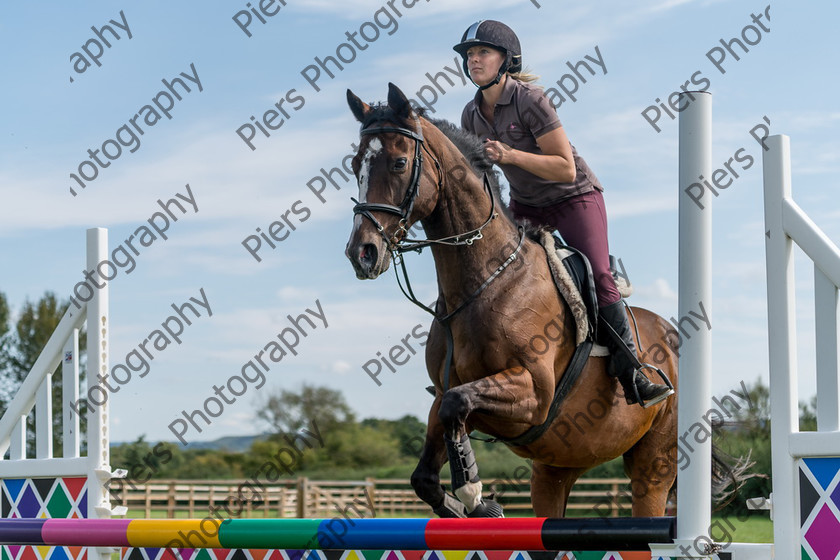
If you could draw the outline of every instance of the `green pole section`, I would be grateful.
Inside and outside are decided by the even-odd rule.
[[[222,523],[219,532],[219,541],[224,548],[260,548],[315,549],[319,548],[317,536],[320,519],[231,519]]]

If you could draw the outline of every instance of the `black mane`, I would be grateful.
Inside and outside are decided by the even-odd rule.
[[[492,162],[487,158],[482,141],[479,137],[464,129],[456,126],[452,123],[443,119],[433,119],[426,117],[428,121],[441,131],[458,149],[467,160],[478,176],[486,174],[492,193],[505,215],[512,219],[512,215],[507,205],[502,202],[499,179],[499,173]]]
[[[506,215],[511,216],[509,209],[502,201],[500,188],[498,171],[487,157],[484,149],[482,140],[468,131],[459,127],[444,119],[435,119],[428,117],[423,109],[415,110],[417,115],[426,119],[443,133],[457,148],[470,164],[477,176],[487,175],[489,184],[498,204]],[[372,110],[368,114],[362,124],[362,129],[368,128],[378,123],[385,122],[390,122],[405,128],[414,129],[415,125],[413,119],[405,119],[398,116],[388,105],[384,104],[371,105]]]

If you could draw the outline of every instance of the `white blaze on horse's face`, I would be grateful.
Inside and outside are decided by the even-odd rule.
[[[367,191],[369,187],[369,183],[371,160],[382,151],[383,147],[381,140],[377,137],[373,137],[370,141],[363,157],[359,177],[359,202],[366,202]]]
[[[368,144],[367,149],[363,157],[359,173],[359,178],[358,182],[359,186],[359,202],[363,203],[367,202],[367,194],[369,187],[369,182],[371,163],[374,158],[382,151],[383,147],[381,140],[377,137],[373,137]],[[353,231],[355,232],[361,226],[363,219],[363,215],[356,214],[354,218],[354,224]]]

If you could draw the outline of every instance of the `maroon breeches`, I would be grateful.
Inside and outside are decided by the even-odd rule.
[[[549,206],[535,207],[522,204],[511,199],[510,207],[516,219],[525,218],[535,225],[550,226],[558,231],[567,244],[582,252],[589,259],[594,275],[599,306],[603,307],[621,300],[609,268],[609,253],[606,212],[602,193],[596,189]]]

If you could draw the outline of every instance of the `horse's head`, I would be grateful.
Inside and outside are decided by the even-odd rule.
[[[353,228],[346,249],[346,254],[352,264],[359,279],[375,279],[390,266],[390,253],[406,235],[409,228],[432,211],[437,200],[440,172],[433,157],[424,159],[423,151],[432,156],[425,144],[420,118],[413,110],[406,96],[394,84],[389,84],[388,104],[372,107],[347,90],[349,108],[362,125],[360,147],[352,162],[353,169],[359,183],[359,196],[355,207]]]

